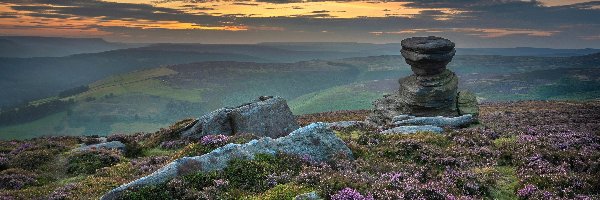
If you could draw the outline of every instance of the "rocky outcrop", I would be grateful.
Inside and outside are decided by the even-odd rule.
[[[440,116],[434,117],[411,117],[397,121],[394,121],[393,124],[398,126],[409,125],[430,125],[440,127],[453,127],[451,128],[465,127],[473,123],[475,118],[470,114],[466,114],[468,115],[464,115],[457,117],[444,117]]]
[[[126,145],[119,141],[110,141],[112,142],[107,142],[96,144],[88,145],[73,149],[73,151],[86,151],[91,150],[104,149],[115,150],[124,151],[126,147]]]
[[[435,126],[428,125],[425,125],[421,126],[401,126],[389,129],[386,130],[381,132],[381,134],[410,134],[420,132],[425,132],[442,133],[443,129],[439,127]]]
[[[207,172],[217,170],[221,170],[227,167],[227,163],[234,158],[242,158],[253,159],[255,154],[275,154],[278,152],[306,157],[314,161],[319,162],[329,161],[338,156],[344,156],[348,158],[352,158],[352,153],[342,140],[337,137],[328,127],[326,123],[314,123],[296,130],[284,137],[274,139],[267,137],[251,141],[245,144],[229,144],[202,156],[188,157],[180,158],[149,175],[114,189],[104,195],[101,199],[105,200],[110,199],[116,199],[127,189],[163,183],[175,177],[196,172]]]
[[[214,134],[233,135],[239,133],[251,133],[260,136],[266,136],[276,138],[284,136],[293,131],[299,127],[284,98],[278,97],[263,96],[250,103],[244,104],[240,106],[232,108],[221,108],[205,115],[199,118],[197,123],[189,129],[182,133],[183,137],[199,138],[205,135]]]
[[[477,100],[475,94],[471,92],[467,91],[461,91],[458,93],[457,102],[457,107],[459,115],[465,115],[469,114],[473,115],[476,119],[479,115],[479,109]]]
[[[457,100],[458,78],[455,73],[447,69],[446,66],[452,59],[455,53],[454,43],[444,38],[429,36],[431,37],[415,37],[406,39],[401,42],[402,48],[401,53],[405,60],[411,67],[414,74],[399,80],[400,87],[396,93],[384,96],[384,98],[376,100],[373,104],[375,107],[368,121],[372,122],[379,125],[389,125],[392,121],[392,117],[404,114],[408,114],[421,117],[424,116],[456,116],[460,113],[457,110]]]

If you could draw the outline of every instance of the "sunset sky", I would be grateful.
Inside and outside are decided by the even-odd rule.
[[[0,35],[21,35],[75,37],[100,37],[109,41],[154,43],[159,42],[230,43],[283,42],[350,42],[395,43],[406,37],[425,35],[436,35],[446,37],[456,42],[459,47],[514,47],[523,46],[565,48],[600,48],[600,1],[566,0],[523,1],[517,0],[454,0],[356,1],[349,0],[339,1],[262,0],[252,1],[170,0],[0,0]]]

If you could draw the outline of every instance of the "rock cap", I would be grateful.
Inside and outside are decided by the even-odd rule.
[[[419,53],[425,53],[423,54],[434,53],[443,53],[452,51],[455,47],[455,43],[454,43],[449,40],[444,38],[433,36],[429,36],[427,37],[414,37],[405,39],[401,41],[401,45],[403,50],[407,50]]]

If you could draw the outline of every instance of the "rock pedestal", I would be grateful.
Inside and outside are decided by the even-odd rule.
[[[455,116],[459,115],[457,104],[458,77],[451,71],[445,67],[452,59],[455,54],[455,44],[449,40],[438,37],[430,36],[428,37],[415,37],[406,39],[401,42],[402,47],[401,54],[410,66],[414,74],[399,80],[400,87],[396,93],[389,95],[377,100],[373,103],[375,107],[372,114],[368,120],[377,124],[383,125],[391,123],[393,117],[403,114],[407,114],[415,116]]]

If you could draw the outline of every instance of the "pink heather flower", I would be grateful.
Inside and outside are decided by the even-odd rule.
[[[374,199],[371,194],[368,194],[366,197],[357,191],[351,188],[345,188],[332,195],[331,198],[333,200],[374,200]]]
[[[527,185],[525,185],[525,187],[517,191],[517,195],[522,198],[527,197],[531,195],[536,191],[537,191],[537,187],[535,185],[529,184]]]
[[[221,145],[227,143],[229,139],[229,137],[225,135],[207,135],[203,137],[202,137],[200,142],[204,145]]]

